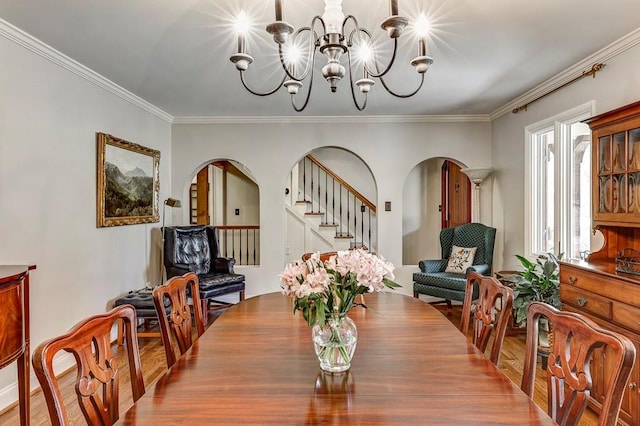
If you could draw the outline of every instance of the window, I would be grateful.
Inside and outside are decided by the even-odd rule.
[[[526,128],[525,178],[526,182],[525,210],[527,229],[525,240],[527,256],[548,252],[562,254],[566,258],[583,258],[591,249],[591,139],[589,127],[581,121],[591,116],[593,107],[590,103]]]

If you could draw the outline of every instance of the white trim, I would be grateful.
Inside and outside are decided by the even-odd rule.
[[[16,381],[0,390],[0,411],[18,402],[17,398],[18,394],[18,383]],[[76,366],[76,361],[72,354],[68,353],[63,353],[59,356],[55,357],[53,362],[54,370],[59,375],[71,368]],[[40,388],[40,386],[35,375],[33,368],[31,368],[30,379],[30,393]]]
[[[559,142],[561,138],[557,138],[560,124],[581,115],[593,116],[595,113],[595,101],[591,101],[575,107],[546,119],[532,124],[525,127],[525,151],[524,178],[525,182],[524,191],[524,257],[531,258],[537,254],[532,253],[531,247],[533,238],[534,227],[532,221],[532,215],[536,209],[532,206],[533,186],[536,176],[532,175],[532,167],[534,158],[533,145],[533,139],[536,133],[553,128],[556,142]],[[568,167],[566,163],[561,170],[557,170],[557,177],[562,180],[562,185],[566,187],[567,183],[567,179],[570,179]],[[557,206],[564,202],[562,199],[558,198],[555,202]],[[555,238],[560,238],[564,241],[567,236],[558,234]],[[555,194],[559,197],[561,194]]]
[[[172,124],[275,124],[308,123],[312,124],[317,123],[413,123],[436,122],[491,122],[490,115],[479,114],[477,115],[422,115],[414,116],[410,115],[388,116],[384,115],[378,116],[253,116],[243,117],[235,116],[213,117],[175,117]]]
[[[640,43],[640,27],[572,66],[521,95],[505,105],[490,114],[489,115],[492,121],[508,113],[511,113],[513,109],[530,102],[534,99],[556,88],[561,86],[572,79],[581,75],[583,71],[590,69],[594,63],[605,63],[609,60],[632,48]],[[606,66],[603,71],[606,72]]]
[[[0,35],[13,42],[25,48],[47,60],[113,94],[139,108],[146,111],[168,123],[172,123],[174,117],[169,114],[134,94],[126,90],[99,74],[32,36],[0,18]]]

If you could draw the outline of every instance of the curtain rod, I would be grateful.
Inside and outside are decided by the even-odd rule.
[[[583,71],[582,74],[549,91],[538,97],[512,110],[511,112],[515,114],[523,110],[527,111],[527,106],[557,91],[585,77],[590,76],[595,77],[597,72],[602,70],[606,65],[603,63],[596,63],[592,65],[591,70]]]

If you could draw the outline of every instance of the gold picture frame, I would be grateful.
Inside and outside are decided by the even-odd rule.
[[[159,222],[159,170],[160,152],[104,133],[97,133],[97,227],[105,227]]]

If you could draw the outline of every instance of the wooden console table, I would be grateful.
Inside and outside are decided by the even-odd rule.
[[[30,358],[29,335],[29,271],[35,269],[35,265],[30,266],[6,265],[0,265],[0,305],[2,309],[0,313],[0,368],[3,368],[17,360],[19,401],[20,407],[20,419],[21,425],[29,425],[30,407],[30,371],[29,362]]]

